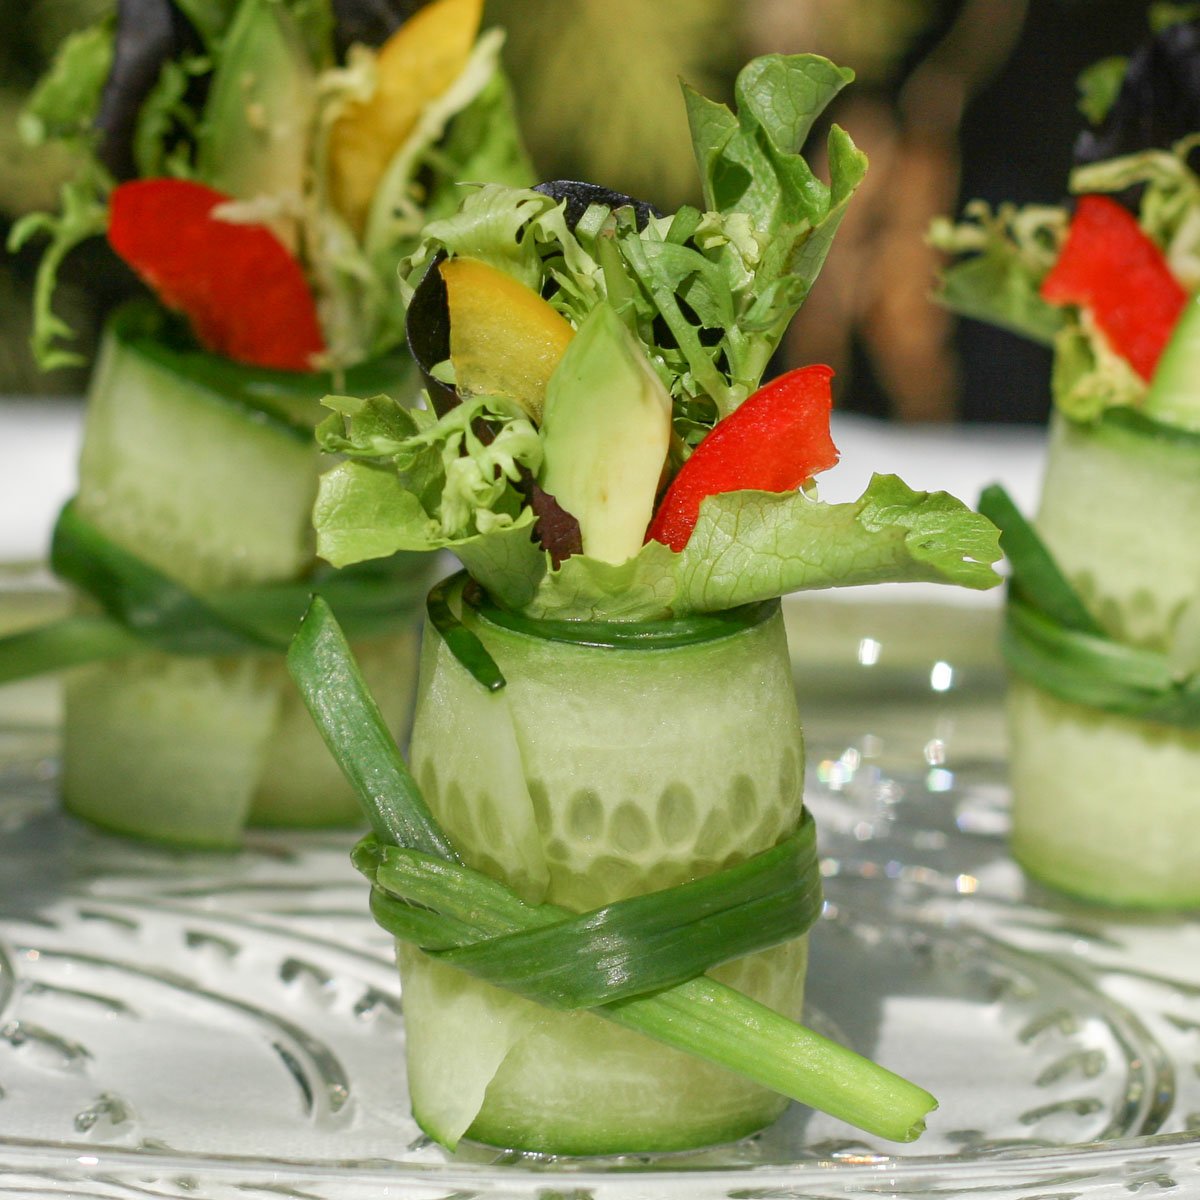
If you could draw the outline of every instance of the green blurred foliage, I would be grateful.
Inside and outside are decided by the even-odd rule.
[[[31,149],[18,136],[17,119],[26,96],[67,34],[94,21],[113,8],[114,0],[33,0],[29,4],[6,0],[0,4],[0,239],[6,239],[13,220],[27,212],[56,209],[59,187],[73,167],[65,150],[54,146]],[[28,347],[31,325],[31,288],[38,247],[32,247],[17,256],[0,255],[0,395],[81,390],[85,376],[79,371],[40,372],[33,363]],[[56,300],[56,308],[83,333],[85,341],[94,339],[98,290],[84,284],[103,254],[88,252],[73,266]]]

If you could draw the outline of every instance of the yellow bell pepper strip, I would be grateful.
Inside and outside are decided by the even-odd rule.
[[[391,159],[412,132],[426,104],[446,91],[463,70],[474,45],[482,14],[483,0],[435,0],[403,24],[380,48],[376,62],[377,88],[368,100],[351,105],[332,127],[329,146],[329,180],[334,204],[360,236],[365,226],[373,197]]]

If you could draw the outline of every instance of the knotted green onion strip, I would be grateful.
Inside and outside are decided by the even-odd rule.
[[[329,599],[354,637],[371,637],[410,623],[429,580],[429,556],[399,555],[385,561],[365,563],[339,572],[325,571],[299,582],[239,587],[197,595],[105,536],[69,502],[60,513],[53,535],[50,565],[57,575],[94,601],[100,612],[74,615],[0,639],[0,683],[95,661],[122,657],[151,649],[182,655],[283,654],[314,592],[318,591]]]
[[[416,942],[431,955],[490,983],[557,1009],[589,1008],[681,983],[722,962],[771,947],[806,932],[821,913],[821,892],[814,823],[807,812],[799,830],[780,844],[736,866],[663,891],[634,897],[579,916],[551,905],[527,906],[503,885],[468,868],[394,846],[380,845],[373,834],[358,846],[354,863],[387,897],[422,906],[462,923],[486,908],[515,931],[461,941],[461,930],[451,927],[432,938],[429,929],[414,931],[388,909],[376,918],[394,937]]]
[[[381,720],[328,603],[316,597],[288,653],[289,667],[329,747],[356,789],[375,833],[356,849],[355,862],[373,881],[371,911],[382,927],[483,978],[555,1007],[578,1007],[746,1076],[755,1082],[885,1138],[906,1142],[918,1136],[936,1102],[925,1090],[701,973],[707,965],[765,943],[745,931],[718,950],[724,927],[774,922],[774,942],[810,924],[820,904],[811,822],[775,849],[705,880],[626,901],[580,916],[553,905],[527,905],[504,885],[462,865],[432,816],[393,741],[375,736]],[[785,911],[768,917],[771,905]]]
[[[978,509],[1001,529],[1001,545],[1012,567],[1002,646],[1006,662],[1016,674],[1062,700],[1124,716],[1186,728],[1200,727],[1200,673],[1178,678],[1164,654],[1123,643],[1106,635],[1061,571],[1043,541],[1001,487],[993,485],[982,493]]]

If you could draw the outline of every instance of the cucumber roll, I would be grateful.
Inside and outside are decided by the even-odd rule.
[[[100,234],[154,296],[117,311],[106,326],[89,394],[77,495],[55,534],[54,566],[81,594],[76,618],[32,636],[0,643],[0,679],[74,665],[66,684],[63,787],[67,809],[114,831],[189,845],[235,846],[245,825],[318,826],[358,820],[357,804],[332,767],[283,668],[282,653],[311,591],[335,595],[397,737],[406,736],[415,681],[416,617],[430,580],[428,559],[398,554],[387,567],[339,581],[315,560],[311,516],[320,462],[314,432],[326,393],[386,391],[409,402],[417,380],[404,344],[405,294],[394,263],[415,245],[422,216],[452,207],[461,178],[524,183],[530,178],[499,59],[500,30],[480,31],[482,0],[433,0],[403,20],[401,8],[359,2],[236,0],[207,12],[159,4],[150,32],[143,5],[120,3],[116,16],[69,38],[31,103],[25,126],[41,140],[65,140],[77,154],[78,176],[66,187],[62,214],[26,218],[13,241],[50,234],[38,281],[34,347],[46,367],[72,361],[68,330],[50,308],[57,268],[75,243]]]
[[[1099,65],[1080,80],[1096,127],[1081,136],[1070,189],[1078,195],[1072,209],[972,206],[963,225],[935,227],[934,241],[966,257],[946,271],[941,298],[961,311],[1014,329],[1054,346],[1053,409],[1041,504],[1031,526],[996,488],[985,494],[984,510],[1004,528],[1004,547],[1012,565],[1004,650],[1013,674],[1010,702],[1013,854],[1034,878],[1085,899],[1113,906],[1176,908],[1200,905],[1200,547],[1190,521],[1200,506],[1200,317],[1195,296],[1200,280],[1191,249],[1200,185],[1187,160],[1194,130],[1177,127],[1188,106],[1164,99],[1196,85],[1181,65],[1192,60],[1198,24],[1181,12],[1130,58]],[[1146,146],[1148,131],[1163,140]]]
[[[791,590],[890,580],[928,580],[984,588],[996,583],[997,530],[949,495],[916,493],[894,476],[877,475],[859,501],[833,506],[817,500],[813,477],[838,459],[829,434],[832,371],[819,363],[761,380],[866,167],[844,131],[830,133],[831,185],[817,183],[800,153],[811,123],[851,76],[822,57],[799,55],[759,58],[739,74],[740,113],[687,92],[707,210],[672,214],[594,184],[554,181],[529,190],[490,186],[466,194],[458,213],[433,223],[402,269],[413,284],[408,340],[425,379],[428,407],[408,411],[387,398],[333,398],[321,441],[343,460],[322,476],[315,511],[318,554],[342,568],[399,551],[451,550],[466,572],[429,594],[410,771],[384,737],[329,612],[316,604],[291,651],[291,665],[331,749],[359,791],[375,830],[354,855],[372,885],[372,914],[398,941],[412,1110],[426,1132],[450,1147],[464,1137],[527,1152],[589,1154],[681,1149],[737,1138],[766,1125],[794,1098],[899,1141],[919,1134],[933,1097],[799,1025],[808,929],[821,907],[813,825],[803,806],[803,743],[777,598]]]

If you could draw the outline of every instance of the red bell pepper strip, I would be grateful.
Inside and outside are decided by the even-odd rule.
[[[1134,216],[1126,208],[1104,195],[1085,195],[1079,200],[1059,259],[1041,284],[1041,297],[1051,304],[1074,304],[1087,308],[1115,350],[1125,358],[1143,379],[1149,381],[1187,299],[1187,293],[1173,276],[1160,249],[1139,227]]]
[[[708,496],[724,492],[749,489],[776,492],[792,491],[818,472],[833,466],[839,458],[829,432],[832,369],[824,365],[813,365],[788,372],[761,388],[721,421],[701,441],[671,483],[652,520],[647,536],[680,552],[687,543],[698,518],[701,501]]]
[[[315,304],[299,263],[270,229],[263,225],[229,222],[212,216],[214,209],[232,198],[201,184],[177,179],[147,179],[121,184],[111,193],[108,238],[114,250],[152,288],[165,306],[185,313],[198,340],[211,351],[246,364],[296,371],[312,370],[312,357],[325,349]]]

